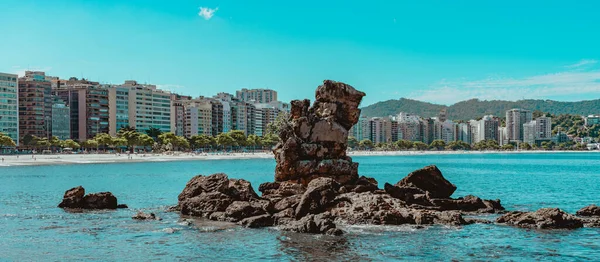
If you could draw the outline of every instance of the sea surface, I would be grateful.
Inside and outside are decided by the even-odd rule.
[[[544,260],[567,261],[598,260],[600,256],[600,229],[585,228],[576,230],[527,230],[492,224],[479,224],[460,227],[434,226],[419,229],[409,226],[343,226],[345,236],[335,237],[281,232],[274,228],[260,229],[246,229],[233,225],[196,219],[190,227],[178,214],[165,211],[167,207],[176,204],[177,197],[189,179],[195,175],[223,172],[234,178],[248,179],[256,189],[261,182],[273,181],[275,162],[269,159],[251,160],[228,160],[69,165],[13,167],[0,167],[0,261],[55,261],[78,260],[101,261],[145,261],[149,260],[180,261],[232,261],[273,260],[277,261],[332,260],[359,260],[388,261],[392,260],[435,261],[462,260]],[[435,163],[447,178],[458,187],[453,198],[471,194],[490,199],[500,199],[507,210],[534,210],[544,207],[556,207],[572,212],[592,203],[600,204],[600,153],[557,153],[553,154],[477,154],[353,157],[360,165],[358,173],[378,179],[381,188],[384,182],[395,183],[413,170]],[[65,190],[78,185],[84,186],[87,192],[112,191],[121,203],[126,203],[131,208],[114,211],[70,213],[56,207],[61,200]],[[163,221],[135,221],[130,218],[139,210],[156,213]]]

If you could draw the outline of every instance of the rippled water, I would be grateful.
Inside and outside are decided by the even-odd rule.
[[[272,180],[275,163],[271,160],[258,159],[254,160],[230,160],[21,167],[0,167],[0,260],[115,260],[124,261],[155,260],[296,260],[472,260],[555,260],[560,261],[597,260],[600,254],[600,229],[587,228],[570,231],[525,230],[496,225],[474,225],[462,227],[435,226],[419,229],[408,226],[355,226],[342,228],[348,233],[341,237],[306,235],[283,232],[273,229],[245,229],[234,225],[197,220],[193,226],[185,225],[177,214],[164,212],[165,207],[176,203],[177,196],[189,179],[197,174],[227,173],[230,177],[248,179],[256,188],[260,183]],[[458,186],[455,197],[471,194],[486,198],[499,199],[508,210],[535,210],[542,207],[558,207],[570,212],[592,203],[600,204],[600,153],[563,153],[558,154],[532,154],[442,155],[354,157],[360,163],[359,174],[376,178],[382,187],[384,182],[395,183],[411,171],[429,164],[436,164],[448,179]],[[127,203],[131,209],[82,213],[68,213],[56,207],[66,189],[83,184],[87,192],[112,191],[118,198],[120,203]],[[157,213],[163,221],[135,221],[130,218],[138,210]]]

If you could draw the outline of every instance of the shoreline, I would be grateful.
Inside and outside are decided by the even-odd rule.
[[[273,159],[273,154],[269,152],[256,152],[254,153],[234,153],[212,154],[195,154],[187,153],[163,154],[131,154],[131,160],[127,154],[57,154],[33,155],[18,155],[0,155],[5,160],[0,163],[0,168],[4,167],[25,166],[58,165],[89,164],[158,162],[189,161],[234,160],[255,159]],[[347,156],[402,156],[435,155],[492,154],[550,154],[573,153],[600,153],[598,150],[590,151],[550,151],[537,150],[533,151],[349,151]]]

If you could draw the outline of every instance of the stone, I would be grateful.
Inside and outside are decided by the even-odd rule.
[[[274,224],[274,217],[268,214],[264,214],[264,215],[255,216],[246,218],[240,221],[240,224],[246,227],[252,228],[256,228],[273,226]]]
[[[305,216],[308,214],[316,214],[324,212],[326,208],[330,206],[335,199],[340,186],[333,178],[321,177],[311,181],[308,185],[306,192],[302,196],[296,208],[295,215],[296,218],[300,218]]]
[[[83,208],[83,200],[85,193],[85,189],[81,186],[77,186],[79,187],[72,188],[66,191],[63,197],[63,198],[62,202],[58,205],[58,207],[63,208]]]
[[[249,201],[253,199],[257,199],[260,197],[256,193],[252,187],[251,183],[243,179],[230,179],[228,187],[228,195],[237,200],[242,201]]]
[[[458,210],[467,212],[490,213],[494,213],[505,210],[500,203],[500,200],[484,200],[476,196],[468,195],[463,198],[453,199],[430,199],[429,201],[435,206],[440,208],[440,210]]]
[[[211,213],[219,211],[224,212],[231,203],[233,203],[234,199],[220,192],[211,192],[209,193],[203,193],[197,196],[191,198],[185,199],[179,202],[180,212],[185,215],[200,216],[208,217]]]
[[[573,229],[580,228],[584,225],[582,220],[557,208],[543,208],[533,212],[527,212],[515,211],[509,212],[503,215],[496,220],[497,223],[502,223],[518,227],[526,228],[549,229]]]
[[[234,222],[240,221],[245,218],[266,214],[266,210],[262,206],[246,201],[235,201],[228,206],[225,211],[225,215],[229,218]]]
[[[289,181],[306,185],[312,180],[319,177],[330,177],[344,185],[354,183],[358,178],[358,164],[353,162],[346,154],[348,133],[350,128],[357,122],[360,113],[359,104],[365,94],[348,85],[326,79],[316,92],[316,100],[312,106],[308,100],[296,100],[291,102],[291,111],[288,125],[283,126],[279,134],[281,142],[274,147],[273,152],[277,163],[275,175],[275,181],[280,182]],[[358,191],[368,191],[373,188],[363,184]]]
[[[279,198],[296,195],[301,195],[306,191],[306,187],[301,184],[290,182],[267,182],[259,185],[259,190],[262,194],[262,197],[267,197],[274,196]]]
[[[162,219],[155,217],[157,216],[153,213],[150,213],[148,214],[141,211],[138,211],[138,212],[136,215],[132,216],[132,219],[137,220],[162,220]]]
[[[333,216],[326,212],[317,215],[311,214],[301,218],[301,219],[291,222],[278,228],[282,230],[301,233],[322,234],[335,235],[341,235],[343,232],[337,229]]]
[[[600,207],[593,204],[592,204],[581,209],[576,212],[576,215],[581,216],[589,217],[594,216],[600,216]]]
[[[395,186],[415,187],[428,192],[430,197],[435,198],[449,198],[453,194],[457,187],[444,178],[440,170],[436,166],[432,165],[412,172],[404,178],[398,182]]]
[[[127,209],[128,207],[128,205],[124,204],[118,204],[117,207],[119,209]]]
[[[117,199],[112,193],[108,192],[101,192],[99,193],[94,193],[84,196],[83,201],[83,209],[117,209]]]
[[[221,173],[208,176],[199,175],[194,177],[188,182],[183,190],[178,197],[179,201],[186,199],[192,198],[201,194],[204,192],[216,192],[227,193],[229,188],[229,182],[227,175]]]
[[[426,192],[418,188],[409,186],[394,186],[388,183],[384,184],[384,190],[391,196],[395,198],[399,199],[409,204],[417,204],[427,206],[432,205],[428,198],[426,196]]]

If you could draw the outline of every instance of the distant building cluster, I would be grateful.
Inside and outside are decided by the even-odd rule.
[[[71,78],[67,80],[47,75],[43,72],[33,71],[26,71],[25,76],[19,78],[16,74],[0,73],[0,132],[8,135],[18,144],[26,134],[44,138],[57,137],[62,140],[69,139],[84,141],[102,133],[114,135],[122,128],[128,126],[140,131],[156,128],[164,132],[172,132],[179,136],[190,136],[202,134],[213,136],[232,130],[242,130],[247,135],[253,134],[263,136],[268,125],[282,112],[289,112],[290,108],[289,104],[278,101],[276,91],[269,89],[244,89],[237,91],[235,95],[221,92],[213,97],[198,97],[184,96],[159,89],[154,85],[142,84],[132,80],[126,81],[122,84],[102,84],[84,79]]]
[[[442,140],[447,143],[455,141],[461,141],[471,145],[483,141],[492,140],[498,142],[499,146],[505,145],[510,143],[517,144],[525,142],[531,145],[540,145],[545,141],[551,141],[557,143],[565,142],[570,138],[564,133],[552,134],[552,121],[550,117],[543,116],[533,119],[532,111],[521,109],[513,109],[506,111],[505,125],[503,126],[500,118],[492,115],[485,115],[481,119],[462,122],[454,122],[448,119],[446,109],[442,109],[437,116],[426,118],[403,112],[395,116],[367,118],[363,116],[355,126],[351,129],[350,134],[360,141],[366,139],[370,140],[375,143],[383,143],[394,142],[399,140],[418,141],[429,144],[435,140]],[[593,125],[600,122],[600,116],[590,116],[586,118],[586,125]]]

